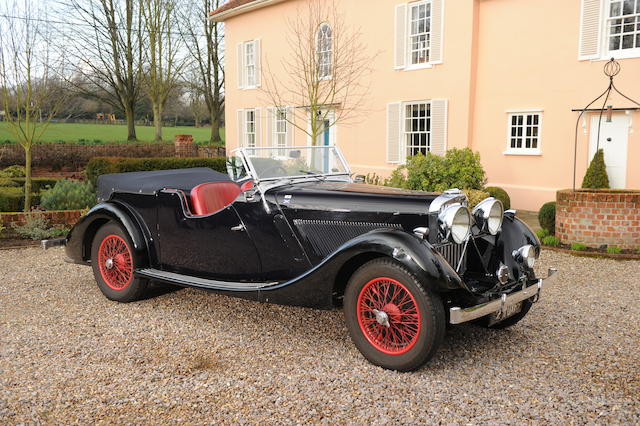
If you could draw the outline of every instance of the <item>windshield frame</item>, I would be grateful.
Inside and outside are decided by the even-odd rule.
[[[342,153],[338,147],[334,145],[328,146],[296,146],[274,147],[240,147],[231,151],[231,154],[240,157],[251,178],[257,184],[261,182],[267,182],[298,179],[303,179],[338,176],[351,176],[351,172],[348,164]],[[298,175],[270,177],[266,178],[260,178],[251,161],[250,151],[271,150],[283,150],[320,149],[334,150],[338,159],[341,163],[345,171],[341,172],[321,173],[309,173]]]

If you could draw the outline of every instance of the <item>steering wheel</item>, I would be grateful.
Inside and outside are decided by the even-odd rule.
[[[287,171],[280,165],[274,165],[265,169],[261,174],[265,177],[270,177],[287,176]]]

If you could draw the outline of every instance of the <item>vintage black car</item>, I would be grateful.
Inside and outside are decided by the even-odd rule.
[[[142,298],[150,280],[210,290],[258,301],[321,308],[343,307],[349,332],[355,345],[370,362],[391,369],[404,371],[418,368],[433,356],[444,336],[447,323],[456,324],[474,320],[493,328],[507,328],[522,319],[539,297],[543,282],[532,270],[541,248],[536,235],[511,211],[503,212],[502,203],[489,197],[470,211],[464,194],[454,188],[441,194],[402,190],[353,182],[346,162],[336,147],[284,147],[280,148],[239,148],[228,160],[229,175],[202,168],[103,175],[98,180],[98,204],[79,220],[64,241],[68,261],[92,266],[98,286],[107,298],[124,303]],[[549,269],[549,280],[556,270]]]

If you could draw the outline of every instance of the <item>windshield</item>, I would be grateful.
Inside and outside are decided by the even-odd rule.
[[[240,148],[234,151],[235,157],[230,158],[228,163],[230,176],[235,180],[239,180],[247,176],[247,171],[256,180],[274,180],[287,178],[317,176],[347,175],[350,173],[347,165],[338,149],[334,146],[318,146],[314,147],[288,147],[274,148],[270,147],[260,148]],[[249,170],[245,170],[245,163]]]

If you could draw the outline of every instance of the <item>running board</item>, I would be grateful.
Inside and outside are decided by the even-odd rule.
[[[134,270],[134,273],[137,277],[160,281],[167,283],[183,286],[195,287],[214,290],[237,291],[253,291],[278,284],[278,282],[237,282],[221,281],[202,278],[181,274],[159,270],[150,268]]]

